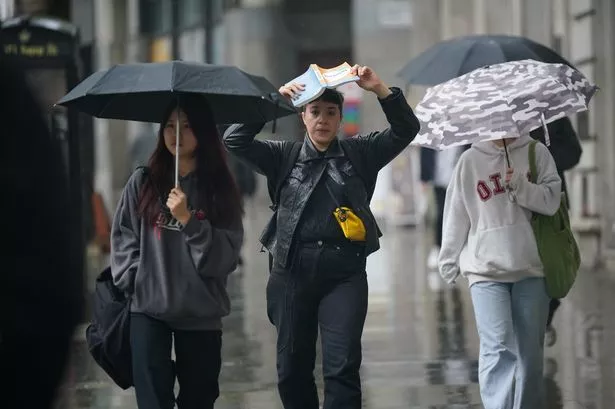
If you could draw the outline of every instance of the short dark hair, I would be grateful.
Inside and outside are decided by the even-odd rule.
[[[343,94],[335,89],[330,88],[326,88],[324,92],[317,98],[311,102],[321,101],[334,104],[338,106],[341,115],[342,111],[343,113],[343,108],[344,98]],[[304,111],[307,106],[307,103],[303,108]]]

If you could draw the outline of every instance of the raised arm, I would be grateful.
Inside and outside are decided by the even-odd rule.
[[[224,133],[224,143],[227,149],[238,157],[246,162],[250,165],[259,173],[269,178],[276,174],[283,157],[283,147],[285,142],[281,141],[264,141],[255,139],[256,135],[260,133],[265,124],[263,123],[255,124],[235,124],[230,126]]]
[[[414,113],[408,104],[402,91],[397,87],[389,88],[370,67],[355,66],[353,68],[360,79],[357,83],[361,88],[376,94],[389,124],[388,128],[382,131],[369,134],[358,138],[362,153],[372,171],[377,172],[403,151],[412,141],[420,129],[420,124]]]

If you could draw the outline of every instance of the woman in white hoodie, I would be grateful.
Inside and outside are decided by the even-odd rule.
[[[447,282],[453,283],[461,273],[469,281],[480,341],[479,378],[481,395],[485,409],[543,409],[544,394],[542,389],[543,347],[549,300],[545,287],[543,269],[530,221],[532,212],[553,215],[560,205],[561,183],[554,161],[545,145],[538,143],[536,149],[537,184],[529,182],[529,146],[532,138],[526,137],[506,140],[511,169],[507,169],[506,152],[502,140],[476,143],[461,156],[448,187],[445,203],[442,246],[439,256],[439,272]]]

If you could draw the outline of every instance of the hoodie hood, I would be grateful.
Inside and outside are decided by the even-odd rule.
[[[501,147],[495,144],[494,141],[484,141],[482,142],[475,143],[471,146],[486,155],[493,156],[505,156],[505,149],[502,145]],[[529,135],[525,135],[520,137],[516,138],[511,142],[508,142],[506,146],[508,150],[509,154],[514,151],[527,146],[533,139]]]

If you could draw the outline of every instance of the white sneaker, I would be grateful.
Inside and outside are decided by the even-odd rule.
[[[440,248],[438,247],[433,247],[430,252],[427,259],[427,265],[428,269],[434,270],[438,268],[438,258],[440,250]]]

